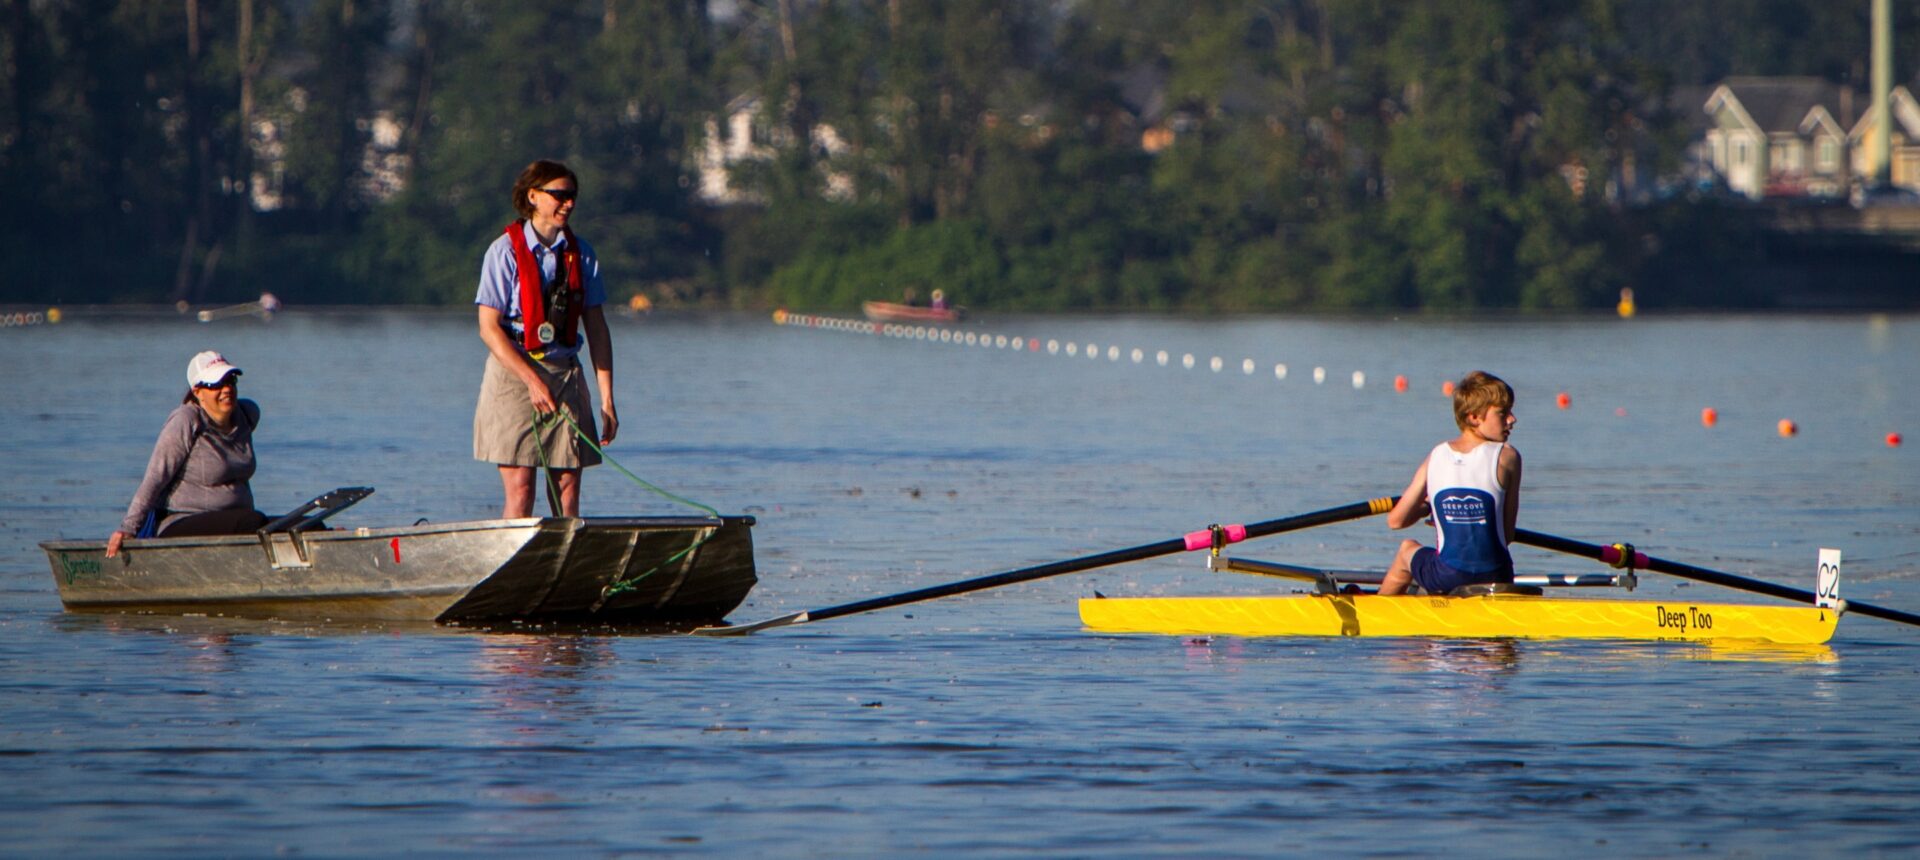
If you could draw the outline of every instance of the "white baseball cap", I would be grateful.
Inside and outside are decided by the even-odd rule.
[[[243,371],[230,363],[223,355],[214,351],[204,351],[192,357],[187,370],[187,376],[190,386],[216,385],[230,375],[241,375]]]

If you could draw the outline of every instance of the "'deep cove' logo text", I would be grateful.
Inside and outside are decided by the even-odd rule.
[[[1460,493],[1445,493],[1438,496],[1435,501],[1436,510],[1446,524],[1479,525],[1487,522],[1490,515],[1490,507],[1487,499],[1483,495]]]

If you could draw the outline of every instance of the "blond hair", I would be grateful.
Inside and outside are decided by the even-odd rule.
[[[1467,429],[1474,418],[1490,407],[1499,406],[1510,410],[1515,402],[1512,388],[1501,379],[1483,371],[1476,370],[1463,377],[1455,386],[1453,396],[1453,410],[1457,426],[1463,431]]]

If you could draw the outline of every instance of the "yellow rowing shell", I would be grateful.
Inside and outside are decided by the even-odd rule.
[[[1740,640],[1789,644],[1819,644],[1831,640],[1840,615],[1831,608],[1597,599],[1575,599],[1503,594],[1463,597],[1344,595],[1094,598],[1079,601],[1081,622],[1092,631],[1183,635],[1601,639],[1684,641]]]

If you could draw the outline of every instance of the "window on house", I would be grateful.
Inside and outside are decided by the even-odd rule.
[[[1838,163],[1838,145],[1832,138],[1821,139],[1818,148],[1818,166],[1821,171],[1828,172],[1835,170]]]
[[[1733,149],[1732,164],[1737,167],[1742,167],[1746,165],[1747,161],[1747,142],[1743,140],[1736,140],[1733,144]]]

